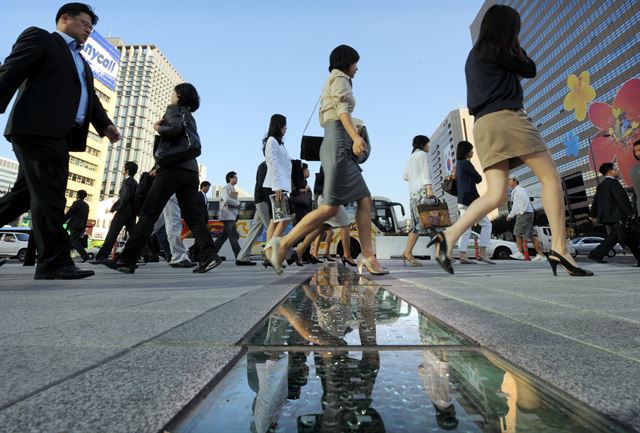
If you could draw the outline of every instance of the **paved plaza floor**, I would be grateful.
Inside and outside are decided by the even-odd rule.
[[[260,322],[298,285],[310,277],[321,266],[288,267],[282,278],[261,267],[243,268],[227,263],[204,275],[173,269],[161,263],[147,264],[130,277],[99,266],[95,277],[77,281],[32,281],[33,269],[9,263],[0,268],[0,432],[158,432],[165,428],[194,398],[215,385],[246,352],[245,336],[256,334]],[[456,276],[445,275],[434,261],[425,261],[422,268],[404,267],[401,261],[385,261],[392,274],[367,279],[455,329],[472,341],[609,417],[640,432],[640,272],[621,259],[614,264],[587,264],[597,275],[592,278],[572,278],[565,274],[553,277],[546,263],[503,261],[495,265],[456,265]]]

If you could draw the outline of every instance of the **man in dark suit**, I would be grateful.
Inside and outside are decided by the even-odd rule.
[[[86,229],[89,212],[89,205],[84,200],[87,196],[87,192],[84,190],[79,190],[76,195],[77,199],[72,205],[63,218],[67,223],[67,228],[70,232],[70,239],[71,247],[75,249],[80,255],[82,262],[86,262],[88,255],[83,245],[83,239]]]
[[[608,162],[602,164],[599,169],[600,173],[606,178],[597,186],[595,196],[589,214],[593,222],[598,222],[606,226],[607,233],[607,237],[589,254],[589,258],[597,262],[604,262],[604,258],[611,249],[620,241],[620,222],[636,216],[628,196],[618,179],[619,174],[617,169],[613,163]],[[635,241],[627,241],[626,243],[640,266],[640,251],[637,238]]]
[[[104,242],[97,254],[94,260],[89,263],[95,264],[103,264],[109,257],[111,251],[117,240],[119,234],[124,226],[128,233],[132,233],[135,226],[136,219],[135,210],[135,197],[138,184],[134,178],[138,170],[138,166],[135,162],[129,161],[125,163],[122,173],[125,178],[122,183],[119,192],[119,198],[113,205],[110,211],[115,213]]]
[[[207,195],[210,189],[211,183],[205,180],[200,183],[200,194],[202,198],[202,209],[201,207],[203,221],[204,221],[208,231],[209,227],[209,220],[208,199]],[[200,246],[196,240],[193,245],[188,249],[188,255],[194,263],[199,255]]]
[[[81,3],[70,3],[61,7],[56,16],[56,31],[51,33],[36,27],[29,27],[20,35],[11,52],[0,67],[0,113],[4,113],[15,92],[19,90],[5,130],[5,137],[11,142],[20,166],[17,180],[11,192],[0,200],[0,220],[18,216],[31,208],[34,234],[39,255],[34,279],[77,279],[91,276],[95,272],[77,269],[70,256],[70,241],[67,232],[63,229],[66,187],[68,175],[69,151],[85,151],[89,124],[90,122],[102,136],[106,136],[114,143],[121,136],[108,117],[94,91],[92,74],[89,66],[80,54],[81,46],[87,39],[98,19],[89,6]]]

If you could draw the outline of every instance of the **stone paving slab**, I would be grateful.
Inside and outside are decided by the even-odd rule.
[[[500,262],[489,272],[486,265],[454,265],[456,275],[445,275],[435,262],[426,261],[423,268],[404,268],[396,262],[385,262],[392,272],[384,281],[391,282],[390,290],[467,335],[475,341],[616,420],[640,431],[640,344],[640,321],[634,316],[640,309],[640,274],[635,267],[598,264],[586,264],[597,276],[589,278],[572,278],[565,274],[553,277],[546,263]],[[593,302],[597,297],[603,302]],[[625,310],[618,311],[624,304]]]
[[[278,278],[272,270],[239,268],[228,262],[204,275],[193,274],[188,270],[175,270],[163,264],[150,264],[132,276],[123,275],[101,266],[95,267],[97,274],[94,278],[71,282],[45,282],[32,280],[33,269],[5,263],[0,273],[0,380],[0,432],[77,432],[98,431],[121,432],[157,432],[221,372],[242,350],[236,343],[296,285],[311,274],[313,268],[289,269],[285,277]]]

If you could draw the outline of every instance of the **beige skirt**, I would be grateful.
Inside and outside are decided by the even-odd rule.
[[[485,115],[475,122],[473,131],[475,140],[475,145],[478,157],[484,171],[495,164],[507,160],[510,170],[523,164],[521,156],[548,150],[537,128],[532,124],[531,119],[523,109],[518,110],[502,110]]]

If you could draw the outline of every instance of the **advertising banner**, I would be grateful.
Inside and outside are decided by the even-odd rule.
[[[95,78],[112,90],[115,89],[116,80],[120,58],[120,54],[118,50],[105,39],[104,37],[94,30],[90,35],[87,41],[84,45],[82,53],[85,59],[90,65]]]

